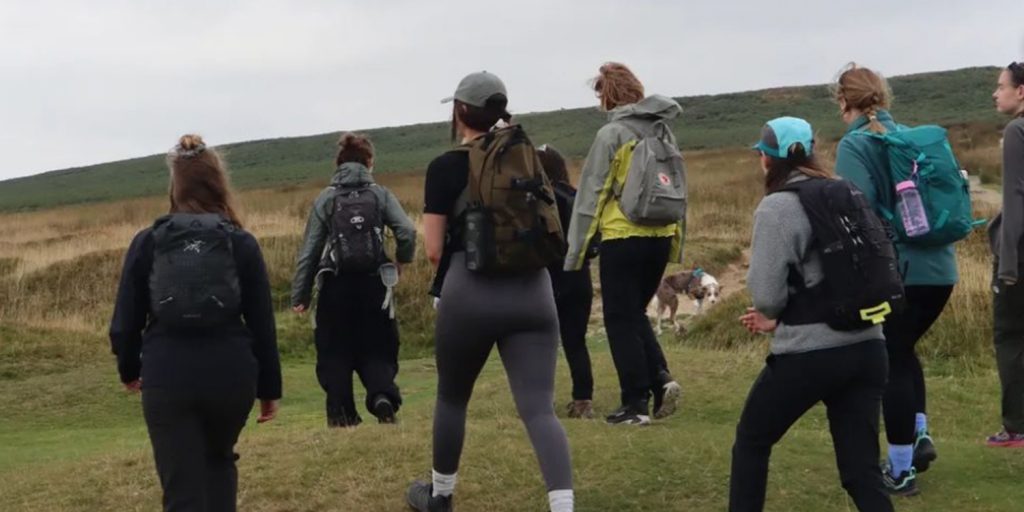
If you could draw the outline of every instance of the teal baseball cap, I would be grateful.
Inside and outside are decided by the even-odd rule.
[[[793,117],[780,117],[770,121],[763,127],[760,141],[752,148],[769,156],[780,159],[786,159],[792,146],[798,143],[802,145],[806,154],[810,156],[813,150],[814,137],[812,127],[806,120]]]

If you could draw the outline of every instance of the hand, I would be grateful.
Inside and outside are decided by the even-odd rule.
[[[434,311],[435,310],[437,310],[439,305],[440,299],[439,297],[433,297],[432,303]]]
[[[742,325],[750,332],[755,334],[773,332],[777,326],[777,321],[768,319],[764,315],[753,308],[747,308],[747,313],[738,318]]]
[[[307,309],[307,306],[303,304],[299,304],[292,307],[294,313],[297,314],[301,315],[305,313]]]
[[[256,421],[261,424],[272,420],[276,417],[279,407],[279,400],[260,400],[260,414]]]
[[[127,383],[123,383],[125,390],[131,393],[137,393],[141,391],[142,379],[140,378]]]

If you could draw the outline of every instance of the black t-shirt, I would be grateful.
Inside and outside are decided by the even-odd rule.
[[[427,167],[424,191],[424,213],[447,216],[447,230],[441,259],[429,294],[440,297],[441,288],[450,263],[452,253],[461,250],[456,240],[457,219],[453,215],[456,202],[468,183],[469,161],[467,152],[452,150],[434,159]]]

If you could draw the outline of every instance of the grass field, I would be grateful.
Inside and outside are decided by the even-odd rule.
[[[120,391],[110,365],[89,366],[58,375],[45,375],[0,383],[0,398],[6,405],[0,424],[0,489],[5,511],[44,511],[157,510],[160,495],[137,398]],[[399,382],[407,399],[397,427],[366,424],[351,431],[325,429],[321,396],[310,361],[293,359],[285,365],[286,401],[276,422],[246,428],[240,443],[240,511],[402,511],[402,493],[410,479],[429,475],[431,417],[435,383],[432,360],[404,360]],[[715,350],[669,345],[667,358],[685,386],[685,406],[676,416],[649,428],[613,428],[600,421],[565,420],[574,459],[578,511],[716,511],[725,509],[732,433],[744,396],[762,361],[763,340],[741,350]],[[939,462],[921,480],[922,496],[896,501],[900,511],[1018,511],[1024,495],[1018,479],[1024,463],[1018,452],[993,450],[982,445],[983,435],[995,427],[997,383],[992,370],[929,374],[932,421],[940,453]],[[459,511],[545,510],[545,491],[532,453],[511,402],[502,370],[494,357],[478,383],[471,407],[466,446],[457,494]],[[853,510],[838,482],[822,408],[816,408],[796,425],[773,454],[767,511],[820,512]],[[595,353],[598,411],[609,412],[618,393],[605,343],[597,337],[591,344]],[[560,361],[557,401],[568,401],[568,373]]]
[[[122,255],[132,235],[166,209],[164,197],[151,197],[0,214],[0,397],[0,510],[22,511],[154,510],[158,507],[159,491],[137,397],[121,392],[105,336]],[[287,299],[293,260],[309,205],[328,176],[306,183],[247,190],[241,194],[246,225],[260,239],[271,277],[285,369],[285,401],[280,420],[268,425],[250,425],[241,438],[241,511],[403,511],[400,496],[409,480],[429,472],[430,422],[435,383],[431,358],[433,313],[425,292],[432,274],[422,255],[403,275],[398,297],[404,361],[399,381],[408,400],[398,427],[366,425],[351,431],[326,430],[322,413],[322,395],[314,380],[309,319],[289,314]],[[724,509],[733,430],[744,398],[766,352],[767,338],[750,336],[734,321],[749,301],[740,291],[692,324],[687,337],[663,336],[672,369],[685,388],[686,404],[679,415],[648,429],[614,430],[600,422],[565,421],[574,453],[579,509],[583,511],[711,511]],[[998,386],[992,362],[988,249],[980,231],[958,246],[962,280],[943,316],[921,346],[927,362],[932,420],[941,459],[921,481],[924,496],[899,502],[899,511],[1015,511],[1024,500],[1017,478],[1024,465],[1019,453],[986,449],[981,440],[998,427]],[[469,433],[458,493],[460,511],[543,510],[544,494],[534,460],[511,403],[500,367],[492,360],[478,386],[470,413]],[[745,149],[687,151],[691,201],[685,265],[698,264],[715,275],[736,268],[749,241],[751,215],[762,193],[754,157]],[[768,511],[852,511],[838,482],[823,414],[820,408],[801,421],[777,449],[773,459]],[[985,125],[971,125],[954,132],[958,153],[973,172],[998,177],[997,139]],[[598,410],[606,413],[615,405],[616,383],[599,318],[590,330],[596,368]],[[378,178],[395,191],[410,212],[422,210],[422,173],[383,173]],[[557,403],[568,401],[569,377],[560,362]],[[978,216],[991,216],[991,205],[978,204]]]

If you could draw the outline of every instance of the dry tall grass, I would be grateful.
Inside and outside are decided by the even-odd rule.
[[[0,215],[0,324],[9,327],[3,337],[14,338],[19,329],[33,328],[80,334],[89,339],[101,339],[109,319],[123,251],[134,234],[166,210],[166,201],[162,196],[103,204],[64,207],[38,212]],[[752,152],[734,149],[686,153],[691,203],[684,266],[699,265],[713,273],[723,271],[729,263],[739,259],[750,238],[752,212],[763,193],[758,164]],[[309,351],[310,331],[309,318],[295,318],[287,312],[293,262],[311,202],[328,179],[326,175],[320,182],[244,192],[239,197],[247,228],[260,239],[268,266],[278,311],[283,351],[302,353]],[[988,352],[990,303],[988,288],[989,261],[983,235],[977,234],[960,247],[961,282],[948,309],[932,335],[940,340],[924,346],[932,355],[955,358],[977,356]],[[397,297],[405,355],[421,354],[432,345],[433,310],[426,294],[433,273],[420,251],[416,263],[406,268]],[[422,210],[422,174],[383,174],[377,179],[397,194],[408,211],[415,213]],[[711,345],[744,343],[744,334],[725,325],[732,320],[712,315],[693,332]],[[992,141],[985,139],[989,146],[974,145],[979,155],[991,150]],[[742,307],[743,296],[733,300],[735,308]],[[575,177],[579,171],[578,163],[570,170]],[[97,346],[97,355],[106,352]]]

